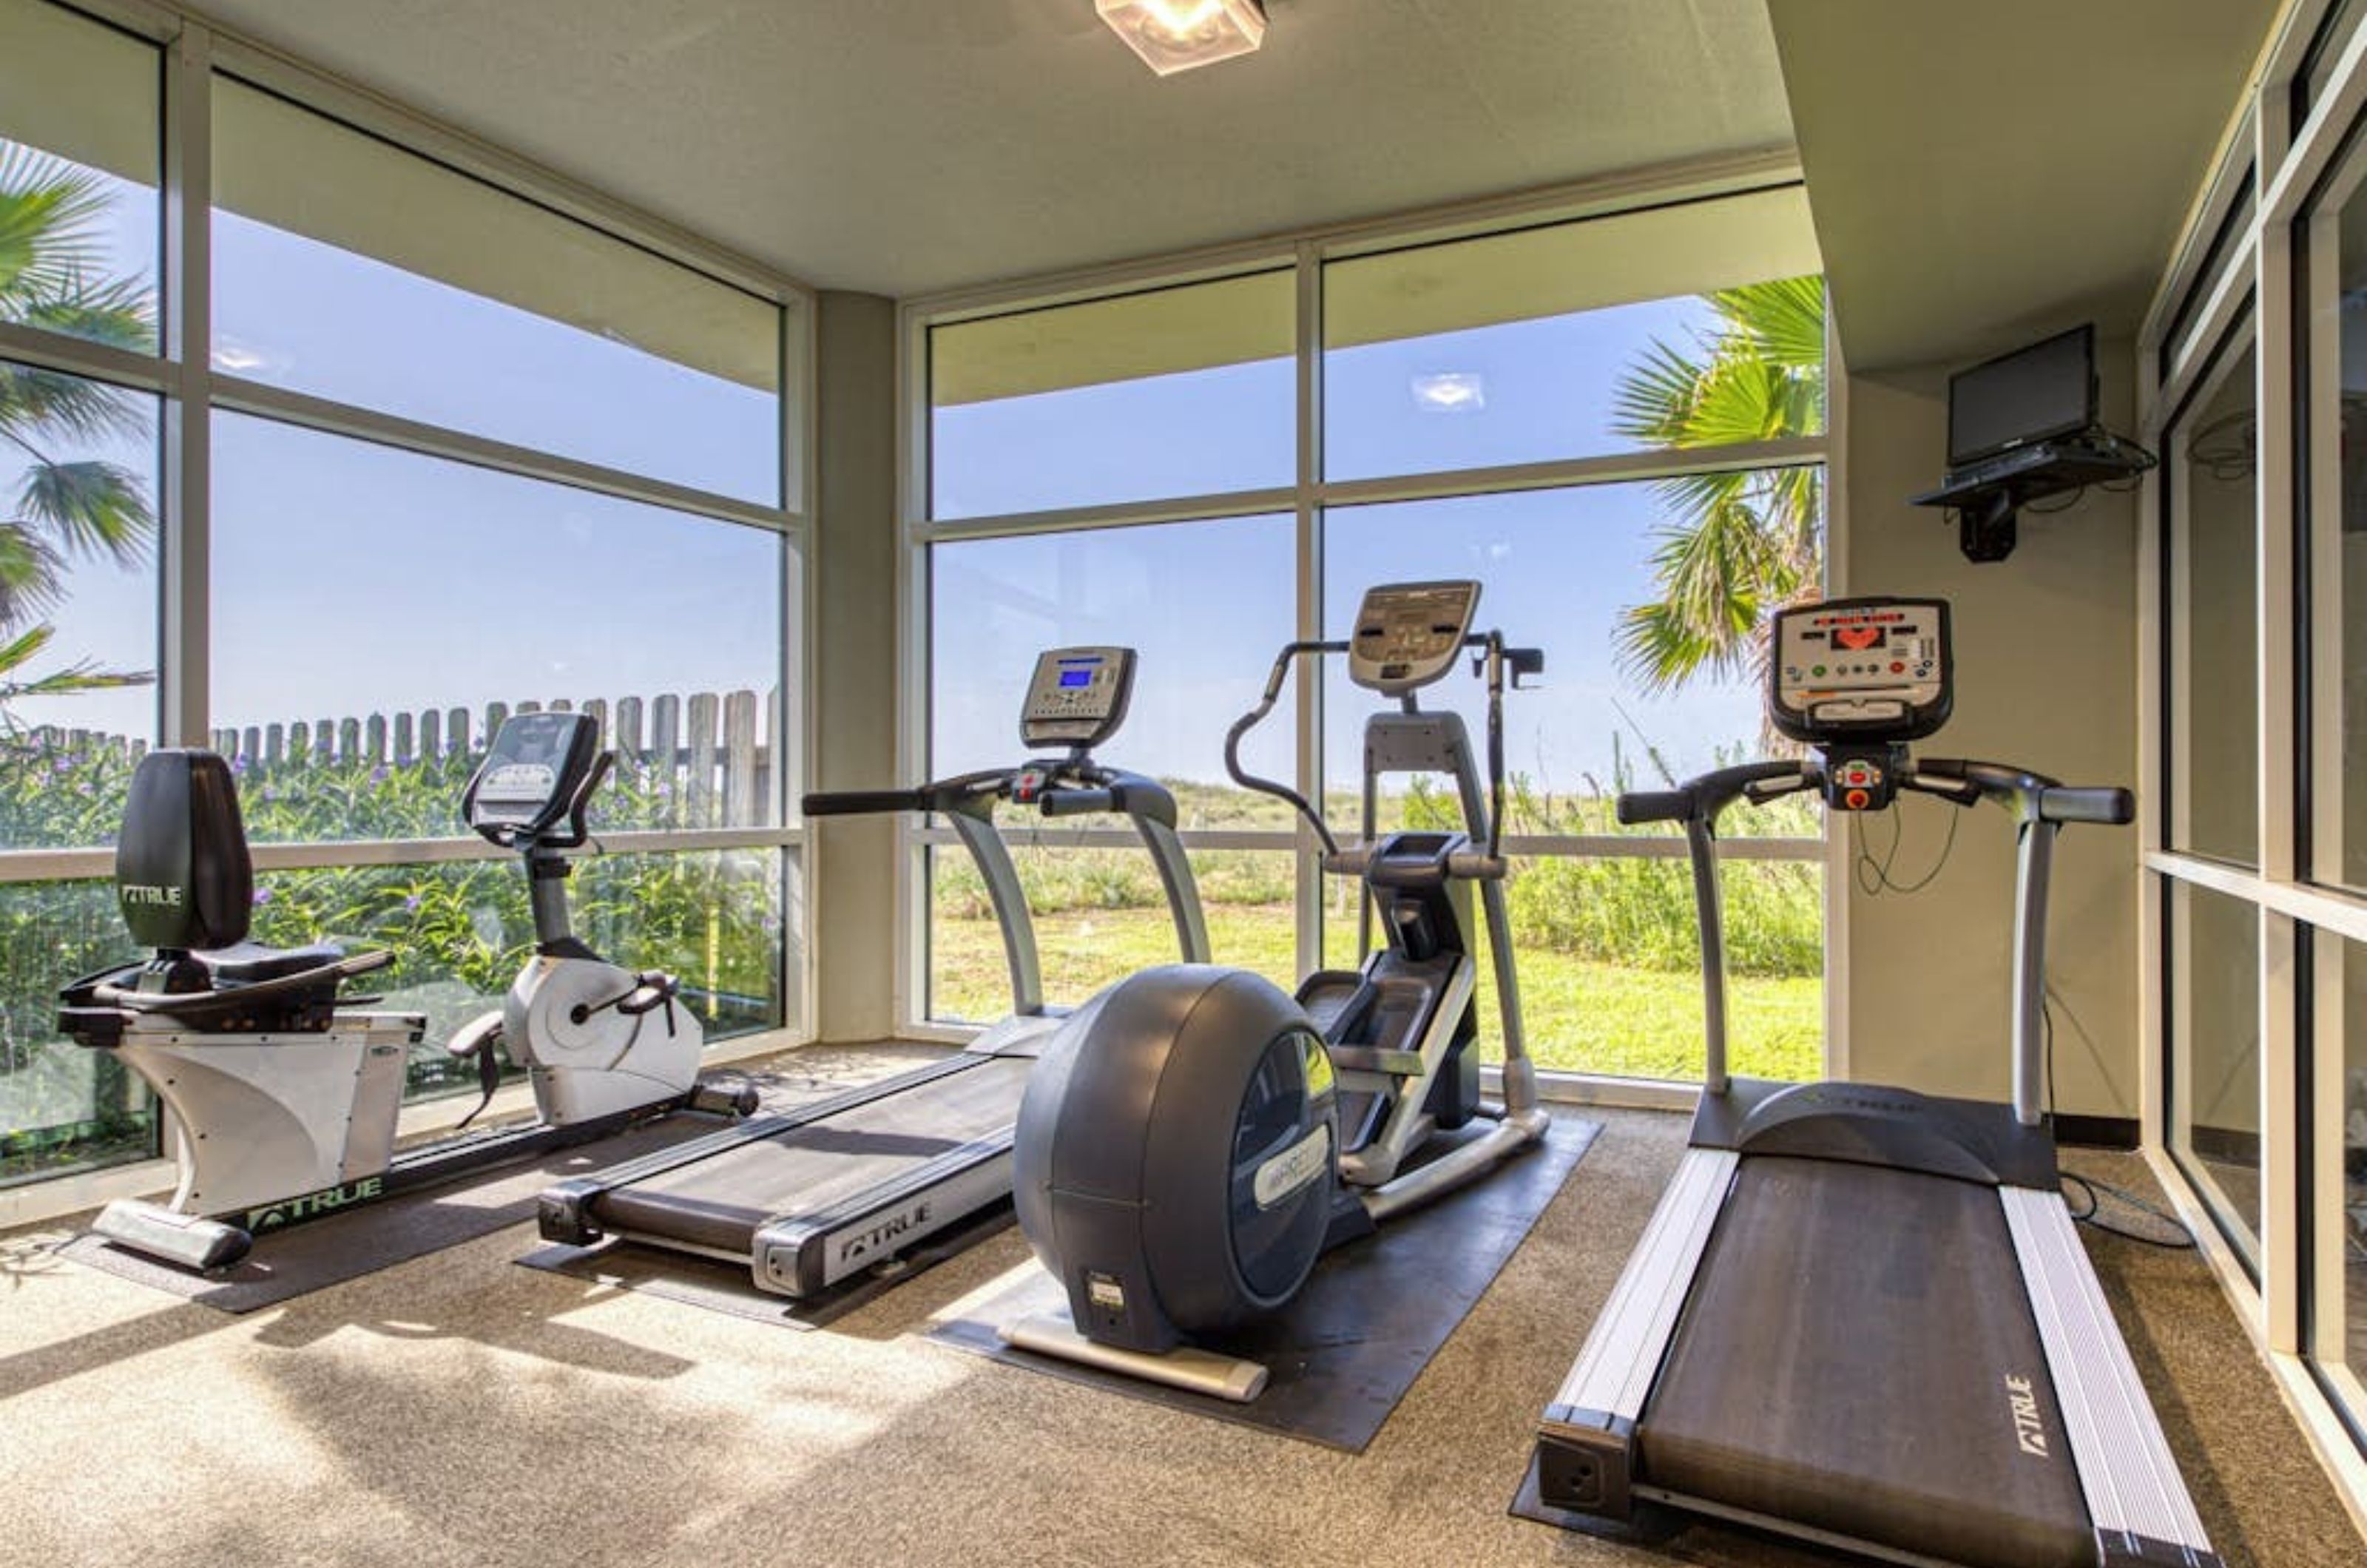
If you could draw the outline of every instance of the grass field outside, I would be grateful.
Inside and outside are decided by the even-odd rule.
[[[1532,1055],[1542,1068],[1652,1078],[1697,1079],[1703,1068],[1701,983],[1694,972],[1636,967],[1535,948],[1522,953],[1520,971],[1524,1026]],[[1048,998],[1072,1004],[1142,968],[1176,960],[1172,931],[1164,911],[1157,908],[1073,908],[1039,913],[1036,922]],[[1822,987],[1820,976],[1733,976],[1728,984],[1734,1070],[1758,1077],[1802,1080],[1821,1073]],[[991,919],[940,912],[932,929],[933,1015],[986,1022],[1009,1011],[1010,995],[1000,935]],[[1287,990],[1295,987],[1292,908],[1287,902],[1254,905],[1211,903],[1206,911],[1212,953],[1218,962],[1261,972]],[[1332,963],[1353,960],[1353,918],[1326,921]],[[1496,1039],[1494,991],[1483,966],[1480,1014],[1483,1041]]]

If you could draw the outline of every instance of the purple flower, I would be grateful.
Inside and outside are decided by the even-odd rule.
[[[404,901],[404,907],[407,912],[416,912],[421,905],[421,897],[416,895],[407,896]]]
[[[373,784],[384,784],[390,775],[390,770],[384,765],[380,765],[374,768],[370,775],[370,779]]]
[[[63,774],[72,771],[73,763],[71,758],[61,756],[52,763],[52,773],[59,774]]]
[[[268,887],[255,889],[252,897],[252,903],[258,908],[270,902],[274,895]]]

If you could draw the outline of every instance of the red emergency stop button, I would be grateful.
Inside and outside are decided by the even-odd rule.
[[[1848,809],[1862,810],[1866,808],[1870,803],[1870,795],[1867,790],[1861,788],[1852,788],[1845,793],[1844,803]]]
[[[1890,672],[1895,674],[1903,673],[1906,668],[1903,661],[1894,661],[1889,665]]]

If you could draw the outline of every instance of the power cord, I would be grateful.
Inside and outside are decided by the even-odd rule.
[[[2074,1221],[2123,1238],[2166,1250],[2193,1250],[2198,1246],[2193,1234],[2173,1213],[2124,1189],[2095,1179],[2058,1170],[2058,1182],[2065,1190],[2065,1201]],[[2056,1102],[2053,1007],[2061,1006],[2084,1040],[2089,1036],[2075,1014],[2049,987],[2042,998],[2044,1063],[2047,1110],[2052,1115]],[[2166,1228],[2169,1234],[2135,1228],[2101,1216],[2101,1195],[2106,1195]],[[2085,1208],[2072,1203],[2074,1190],[2085,1197]]]
[[[1946,836],[1937,860],[1923,875],[1905,885],[1894,879],[1892,872],[1904,838],[1903,813],[1891,813],[1894,829],[1893,840],[1878,861],[1867,848],[1862,835],[1853,871],[1858,886],[1866,897],[1876,897],[1886,891],[1903,896],[1915,894],[1929,886],[1943,868],[1952,853],[1962,811],[1950,811]]]
[[[2066,1171],[2057,1173],[2074,1220],[2116,1236],[2150,1247],[2174,1251],[2193,1250],[2198,1247],[2194,1235],[2173,1213],[2121,1187]],[[2101,1212],[2104,1195],[2164,1227],[2167,1233],[2137,1228],[2102,1217]],[[2072,1204],[2070,1194],[2075,1191],[2084,1196],[2085,1209]]]

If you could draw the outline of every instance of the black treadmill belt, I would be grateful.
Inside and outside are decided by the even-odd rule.
[[[1836,1162],[1762,1156],[1746,1158],[1717,1222],[1675,1337],[1641,1421],[1639,1470],[1646,1483],[1703,1500],[1976,1568],[2093,1568],[2097,1550],[2002,1210],[1994,1190],[1976,1184]]]
[[[1033,1059],[981,1056],[975,1066],[917,1083],[906,1089],[612,1190],[598,1199],[594,1212],[606,1229],[659,1237],[698,1247],[748,1254],[758,1228],[778,1217],[819,1214],[900,1178],[922,1165],[1013,1126]]]

